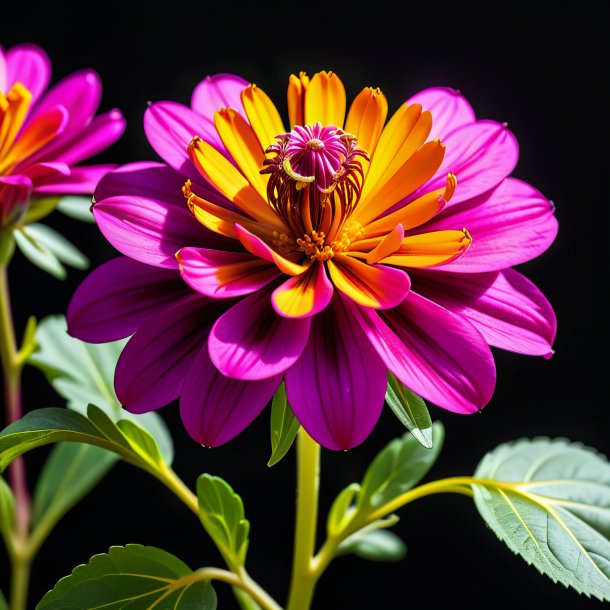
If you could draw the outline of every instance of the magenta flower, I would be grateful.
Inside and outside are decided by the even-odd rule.
[[[383,407],[388,370],[413,391],[441,407],[460,413],[473,413],[487,404],[495,387],[495,367],[489,345],[527,354],[549,356],[556,328],[552,308],[536,287],[510,267],[534,258],[549,247],[558,229],[550,202],[532,186],[509,176],[519,159],[516,139],[504,124],[478,119],[461,93],[445,88],[430,88],[409,99],[386,124],[387,102],[379,89],[364,88],[346,113],[346,93],[336,74],[321,72],[309,79],[304,75],[290,77],[288,92],[290,131],[285,128],[276,108],[262,90],[233,75],[207,77],[194,91],[191,108],[170,101],[150,105],[144,122],[148,140],[167,164],[145,162],[128,165],[107,175],[97,188],[94,214],[105,237],[124,255],[95,270],[77,291],[68,310],[69,332],[85,341],[104,342],[131,335],[116,369],[115,386],[121,402],[132,412],[150,411],[180,397],[181,415],[187,430],[196,441],[214,447],[236,436],[262,411],[283,379],[295,416],[314,439],[331,449],[345,449],[361,443],[373,429]]]
[[[0,228],[19,220],[33,195],[87,194],[92,192],[102,176],[115,166],[107,165],[79,166],[80,162],[100,152],[115,142],[125,130],[125,119],[117,109],[95,117],[101,98],[101,84],[98,76],[93,70],[83,70],[68,76],[45,93],[51,74],[50,61],[43,50],[33,44],[21,44],[5,52],[0,48]]]

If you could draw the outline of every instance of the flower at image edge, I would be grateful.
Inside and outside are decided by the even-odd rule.
[[[373,429],[383,407],[388,370],[413,391],[437,405],[458,413],[474,413],[488,402],[495,387],[495,367],[489,345],[525,354],[551,356],[556,320],[548,301],[532,283],[510,267],[539,256],[552,242],[558,229],[550,202],[533,187],[509,176],[518,162],[516,137],[502,124],[477,118],[462,94],[447,88],[426,89],[405,102],[387,122],[387,100],[379,89],[365,88],[347,109],[344,87],[335,73],[321,72],[312,77],[291,75],[288,87],[289,130],[263,89],[227,73],[206,78],[194,91],[191,108],[170,101],[150,105],[144,118],[147,137],[166,164],[143,162],[125,166],[106,176],[97,188],[94,214],[105,237],[124,255],[95,270],[76,292],[68,311],[69,332],[87,341],[102,342],[132,335],[119,360],[114,385],[125,408],[136,413],[158,408],[179,397],[182,420],[193,439],[210,446],[222,444],[241,432],[263,409],[283,379],[294,415],[314,439],[331,449],[345,449],[361,443]]]

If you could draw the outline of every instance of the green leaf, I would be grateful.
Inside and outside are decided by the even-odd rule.
[[[405,427],[410,431],[420,444],[429,449],[432,448],[432,422],[424,400],[411,391],[398,381],[392,373],[388,373],[388,383],[386,391],[386,401],[394,413]]]
[[[0,610],[9,610],[8,604],[1,590],[0,592]]]
[[[89,223],[95,223],[95,219],[91,210],[92,201],[88,197],[68,196],[61,198],[57,205],[57,210],[66,215],[77,220]]]
[[[396,562],[402,560],[406,556],[407,550],[406,546],[402,540],[395,534],[388,530],[374,528],[376,529],[363,529],[351,535],[342,542],[338,548],[337,555],[353,554],[368,560],[382,562]]]
[[[217,606],[216,595],[210,583],[201,578],[179,559],[163,550],[154,547],[131,544],[124,547],[111,547],[108,553],[93,556],[88,564],[79,566],[68,576],[62,579],[48,592],[37,606],[35,610],[74,610],[96,608],[142,610],[154,608],[158,610],[215,610]]]
[[[271,418],[271,439],[272,453],[267,465],[272,466],[279,462],[285,455],[292,445],[300,427],[299,423],[296,419],[287,400],[285,386],[282,382],[275,394],[272,401]]]
[[[72,267],[79,269],[85,269],[89,267],[89,259],[65,237],[55,230],[43,224],[36,223],[28,226],[27,229],[29,237],[34,239],[37,244],[41,245],[50,251],[61,262]]]
[[[563,439],[536,438],[502,445],[486,455],[477,468],[475,477],[481,481],[473,486],[475,503],[480,513],[490,527],[509,548],[552,579],[589,596],[593,596],[606,601],[610,601],[610,464],[606,458],[583,446]]]
[[[353,503],[361,490],[360,484],[353,483],[341,491],[334,501],[329,512],[327,520],[327,530],[330,537],[334,537],[342,531],[351,518],[354,511]]]
[[[7,540],[13,533],[15,522],[15,500],[12,490],[2,477],[0,477],[0,534]]]
[[[26,213],[21,222],[21,224],[28,224],[39,221],[49,215],[57,206],[60,200],[58,197],[46,197],[42,198],[33,198],[30,203]]]
[[[244,566],[248,545],[250,523],[245,517],[243,502],[239,495],[234,492],[230,485],[218,477],[204,474],[199,477],[197,484],[197,493],[199,501],[199,515],[204,527],[227,561],[232,566]]]
[[[412,488],[424,477],[436,460],[440,452],[444,435],[443,426],[438,422],[434,422],[432,430],[434,445],[432,449],[424,448],[409,432],[389,443],[377,456],[369,467],[363,479],[361,492],[358,498],[357,511],[367,511],[381,507]]]
[[[22,226],[13,232],[16,243],[22,253],[32,263],[58,279],[65,279],[66,275],[66,270],[55,255],[46,247],[42,244],[36,241],[29,231],[29,226]]]

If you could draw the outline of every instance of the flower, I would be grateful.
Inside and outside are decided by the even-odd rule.
[[[551,203],[533,187],[509,176],[518,160],[517,142],[505,125],[476,118],[470,105],[459,92],[445,88],[426,89],[403,104],[386,124],[387,101],[380,89],[364,88],[346,113],[345,89],[335,73],[324,72],[290,77],[288,88],[289,131],[265,91],[233,75],[208,76],[194,91],[191,108],[169,101],[150,105],[143,121],[149,141],[166,163],[134,163],[107,175],[98,186],[94,213],[102,233],[124,256],[106,263],[89,276],[74,295],[67,314],[71,334],[94,343],[132,335],[118,362],[114,384],[121,402],[133,413],[156,409],[179,397],[182,420],[193,439],[210,447],[224,443],[242,431],[261,412],[283,379],[295,416],[313,438],[330,449],[346,449],[361,443],[373,429],[383,407],[388,370],[415,392],[439,406],[460,413],[474,413],[488,402],[495,387],[495,368],[490,345],[522,353],[549,356],[555,332],[554,310],[536,287],[511,267],[538,256],[552,244],[557,228]]]
[[[0,46],[0,229],[21,219],[33,195],[91,194],[102,176],[115,166],[107,165],[77,166],[80,162],[100,152],[115,142],[125,130],[125,120],[117,109],[95,117],[101,98],[101,83],[98,75],[92,70],[82,70],[65,78],[45,93],[51,76],[50,60],[41,48],[31,44],[21,44],[4,52]]]

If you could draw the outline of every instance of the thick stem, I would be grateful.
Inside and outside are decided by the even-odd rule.
[[[29,559],[17,555],[11,557],[11,582],[9,606],[10,610],[26,610],[27,606],[27,599],[31,564]]]
[[[317,580],[317,576],[312,569],[312,561],[315,549],[318,505],[320,458],[320,446],[301,428],[299,433],[297,455],[297,490],[296,523],[292,576],[287,610],[309,610],[312,600]]]

